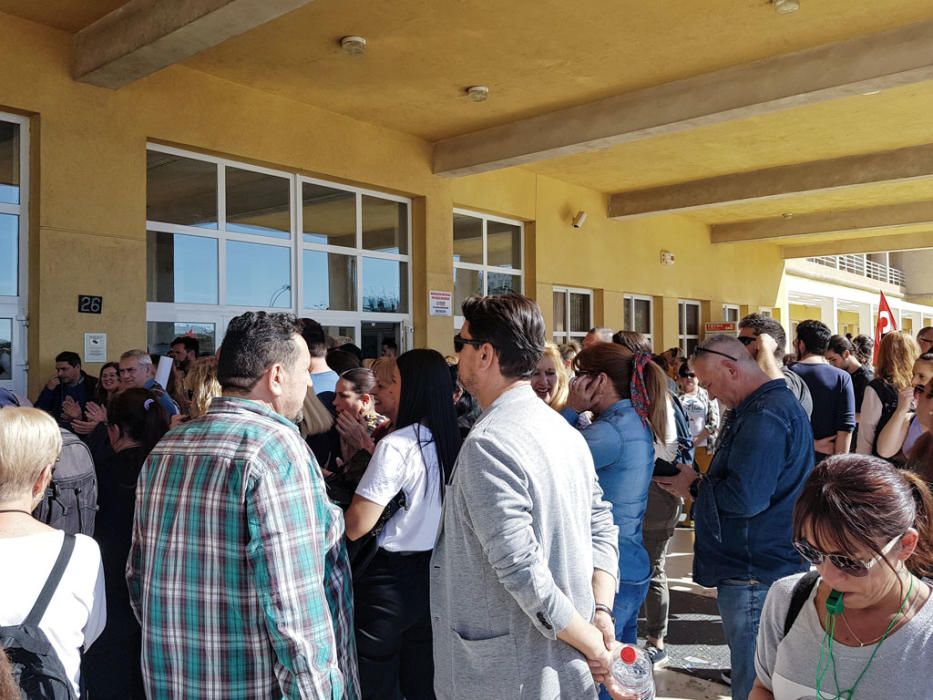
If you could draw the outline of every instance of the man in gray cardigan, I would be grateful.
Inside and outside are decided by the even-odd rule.
[[[516,699],[597,698],[593,674],[603,678],[612,659],[609,648],[614,648],[610,615],[618,571],[617,531],[608,502],[603,500],[590,453],[580,434],[533,393],[528,381],[545,346],[544,322],[537,304],[524,296],[472,297],[463,303],[464,324],[454,343],[459,355],[459,379],[485,409],[464,443],[445,494],[443,516],[432,560],[431,591],[436,693],[440,699]]]

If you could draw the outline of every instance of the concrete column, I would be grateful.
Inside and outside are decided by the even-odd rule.
[[[655,302],[654,351],[659,352],[679,345],[679,336],[678,297],[661,297],[659,303]],[[660,318],[657,316],[660,311]]]
[[[874,330],[873,325],[874,321],[873,319],[871,305],[869,304],[864,304],[859,306],[859,332],[862,334],[871,336]]]
[[[821,311],[821,321],[829,327],[835,335],[838,331],[838,315],[837,300],[834,296],[827,298],[823,298],[820,305]]]

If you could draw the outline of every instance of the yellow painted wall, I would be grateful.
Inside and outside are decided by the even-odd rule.
[[[608,220],[606,195],[518,168],[459,179],[436,178],[431,171],[431,145],[419,139],[290,100],[253,90],[183,67],[172,67],[115,92],[77,83],[70,78],[71,35],[0,14],[0,109],[32,115],[32,212],[29,248],[30,394],[34,396],[52,370],[54,354],[65,348],[83,350],[83,332],[107,332],[111,357],[146,342],[145,228],[146,142],[154,141],[411,196],[413,200],[413,315],[416,343],[451,352],[452,318],[427,316],[427,290],[452,290],[452,207],[460,207],[526,220],[525,290],[541,299],[546,319],[552,317],[550,291],[555,284],[596,289],[597,324],[622,326],[622,296],[629,292],[655,297],[655,345],[659,348],[677,344],[677,299],[707,300],[711,316],[724,301],[754,308],[775,306],[784,265],[776,245],[711,246],[705,226],[683,217],[669,216],[626,222]],[[77,294],[103,294],[105,313],[96,317],[76,314]],[[581,209],[590,215],[583,229],[572,229],[569,219]],[[675,254],[676,264],[664,267],[659,259],[662,248]]]
[[[859,315],[857,312],[845,311],[837,311],[838,332],[841,336],[848,332],[854,336],[863,332],[860,327]]]
[[[798,323],[805,320],[821,320],[821,308],[817,306],[811,306],[791,303],[789,306],[790,321],[793,323]]]

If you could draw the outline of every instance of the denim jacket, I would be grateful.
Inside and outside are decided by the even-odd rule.
[[[599,481],[605,498],[612,506],[613,519],[618,528],[619,560],[619,581],[636,584],[644,582],[650,575],[649,559],[643,544],[642,527],[653,470],[654,460],[653,436],[651,430],[642,422],[628,398],[615,403],[596,418],[592,424],[581,431],[591,452]],[[577,423],[577,413],[566,407],[561,413],[573,426]]]
[[[696,531],[694,578],[701,585],[712,587],[728,579],[753,580],[768,583],[807,568],[792,546],[792,513],[798,495],[814,464],[810,421],[799,402],[788,389],[783,378],[764,383],[732,411],[722,431],[707,478],[700,482],[694,512]]]

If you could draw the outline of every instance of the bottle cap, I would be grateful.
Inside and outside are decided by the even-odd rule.
[[[622,648],[620,655],[621,659],[625,664],[629,665],[634,664],[637,659],[637,653],[634,647],[627,645]]]

